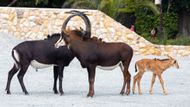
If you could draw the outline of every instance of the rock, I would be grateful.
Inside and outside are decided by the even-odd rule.
[[[58,33],[61,31],[61,27],[63,23],[70,14],[66,14],[67,9],[45,9],[41,8],[36,9],[32,8],[12,8],[2,7],[0,10],[0,32],[11,32],[17,37],[24,40],[29,40],[42,39],[45,35],[54,33]],[[171,46],[159,45],[155,45],[146,40],[142,37],[123,26],[119,23],[115,21],[101,12],[96,10],[88,10],[88,18],[90,19],[92,30],[92,35],[95,36],[103,38],[104,41],[111,42],[124,42],[130,45],[134,50],[135,54],[141,54],[145,55],[149,54],[156,55],[175,54],[185,56],[190,56],[190,46]],[[75,17],[69,21],[68,25],[69,27],[70,25],[71,29],[81,28],[86,29],[85,26],[84,21],[79,17]]]

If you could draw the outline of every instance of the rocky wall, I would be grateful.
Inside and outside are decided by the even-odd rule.
[[[46,38],[47,34],[58,33],[60,33],[61,29],[61,27],[64,21],[70,14],[64,13],[69,11],[73,9],[55,9],[33,8],[18,8],[4,7],[0,7],[0,32],[10,33],[20,39],[27,40],[34,40]],[[80,11],[84,11],[87,13],[92,25],[92,36],[96,36],[102,38],[103,38],[104,41],[109,42],[124,42],[130,45],[134,49],[134,53],[136,54],[151,55],[160,55],[169,54],[174,55],[185,56],[190,55],[190,46],[173,46],[155,45],[146,40],[134,32],[131,31],[127,28],[114,20],[100,11],[96,10],[78,10]],[[67,24],[72,28],[78,28],[83,27],[81,28],[85,29],[85,26],[83,21],[79,17],[75,17]]]

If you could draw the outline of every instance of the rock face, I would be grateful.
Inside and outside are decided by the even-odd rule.
[[[46,34],[58,33],[61,31],[61,27],[64,21],[70,14],[66,14],[65,12],[67,12],[71,10],[72,9],[54,9],[32,8],[16,8],[4,7],[0,7],[0,32],[10,33],[20,39],[27,40],[43,39],[48,35]],[[135,54],[154,55],[173,54],[183,56],[190,55],[190,46],[171,46],[155,45],[146,40],[134,32],[130,31],[130,30],[114,20],[100,11],[96,10],[78,10],[81,11],[86,11],[91,22],[92,28],[92,36],[96,36],[102,38],[103,38],[104,41],[109,42],[124,42],[128,44],[133,47],[134,51]],[[81,27],[85,30],[85,26],[83,20],[82,21],[80,17],[75,17],[68,23],[68,27],[69,26],[73,29]]]

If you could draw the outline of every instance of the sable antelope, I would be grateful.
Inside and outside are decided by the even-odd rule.
[[[179,66],[177,60],[176,60],[173,58],[169,56],[168,57],[170,58],[166,59],[142,59],[136,62],[135,65],[135,69],[136,73],[138,70],[138,72],[134,77],[133,85],[133,89],[132,90],[134,94],[135,90],[136,81],[138,84],[138,93],[141,94],[142,94],[140,87],[140,82],[142,77],[144,73],[144,72],[148,71],[152,71],[153,73],[151,84],[151,87],[149,93],[152,94],[153,89],[153,85],[155,81],[156,76],[158,76],[159,79],[163,90],[163,92],[166,96],[167,94],[167,93],[164,87],[164,82],[161,75],[165,70],[173,66],[177,68],[178,70]]]
[[[12,49],[12,56],[15,61],[15,62],[11,70],[9,71],[8,76],[7,84],[6,89],[7,94],[10,94],[10,86],[11,80],[15,73],[19,71],[18,75],[18,79],[24,93],[27,94],[28,94],[23,81],[23,78],[29,66],[30,65],[37,69],[46,68],[44,67],[54,66],[54,83],[53,90],[56,95],[57,92],[58,94],[56,82],[57,84],[57,79],[59,76],[59,91],[61,95],[64,93],[62,89],[62,85],[63,71],[65,66],[68,66],[74,57],[74,56],[68,48],[67,46],[60,46],[59,48],[55,48],[55,45],[54,45],[58,40],[60,38],[60,34],[53,34],[53,35],[44,40],[26,41],[19,44]]]
[[[90,22],[88,18],[84,13],[78,12],[70,12],[73,14],[67,18],[63,24],[62,29],[62,33],[61,31],[64,40],[69,48],[72,52],[77,58],[80,62],[80,63],[83,68],[87,68],[88,73],[89,87],[89,91],[87,95],[87,97],[93,97],[94,93],[95,72],[96,67],[107,68],[112,69],[118,66],[120,66],[121,70],[123,73],[123,77],[124,79],[122,88],[120,94],[122,94],[122,96],[125,92],[127,95],[130,94],[130,84],[131,76],[128,70],[133,54],[133,52],[132,48],[128,45],[124,43],[118,42],[114,42],[110,43],[102,42],[99,40],[91,38],[91,26]],[[84,20],[86,27],[86,31],[80,30],[72,30],[66,29],[66,26],[70,19],[75,16],[79,16]],[[126,87],[126,83],[127,85],[127,90]]]

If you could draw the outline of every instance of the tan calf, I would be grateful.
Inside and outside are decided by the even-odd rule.
[[[166,69],[172,66],[175,66],[178,70],[179,66],[177,62],[178,61],[173,58],[169,56],[168,57],[170,58],[166,59],[143,59],[136,62],[135,67],[135,71],[137,72],[138,70],[138,72],[134,77],[133,83],[133,87],[132,90],[134,95],[135,89],[136,81],[138,85],[138,93],[141,94],[142,94],[140,87],[140,83],[142,76],[144,73],[144,72],[148,71],[152,71],[153,73],[151,84],[151,87],[149,93],[152,94],[153,86],[153,85],[155,81],[156,76],[158,76],[159,79],[163,90],[164,95],[167,95],[167,93],[164,87],[164,82],[161,75]]]

